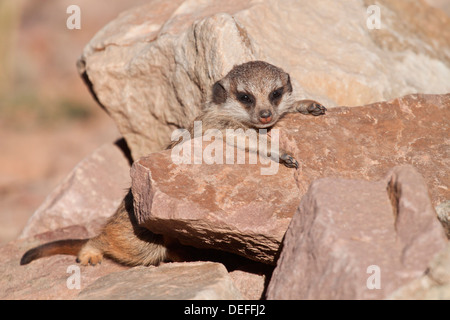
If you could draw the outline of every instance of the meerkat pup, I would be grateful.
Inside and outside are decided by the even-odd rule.
[[[206,103],[203,112],[195,121],[202,121],[202,130],[215,129],[222,131],[228,129],[270,129],[285,113],[296,112],[317,116],[325,113],[326,108],[313,100],[305,100],[295,101],[292,95],[292,87],[289,74],[277,67],[262,61],[252,61],[234,67],[225,77],[214,84],[209,99]],[[77,261],[83,265],[95,265],[101,262],[104,257],[108,257],[120,263],[131,266],[142,265],[156,265],[164,261],[179,261],[188,259],[187,254],[183,254],[183,249],[176,240],[162,235],[155,234],[143,227],[139,226],[134,216],[133,197],[130,189],[116,212],[107,222],[98,235],[90,239],[77,239],[61,240],[41,245],[26,252],[19,263],[25,265],[36,259],[57,254],[77,255]],[[279,154],[270,156],[286,166],[297,168],[299,163],[286,151],[280,150]],[[248,151],[258,151],[256,147],[247,146]],[[175,141],[167,148],[172,148],[181,141]],[[193,134],[193,127],[188,130]]]
[[[261,61],[253,61],[236,66],[222,79],[213,84],[211,98],[206,103],[202,114],[194,121],[202,121],[202,134],[211,129],[223,131],[230,129],[243,129],[243,132],[247,129],[270,129],[287,113],[297,112],[317,116],[325,114],[326,108],[314,100],[295,100],[292,94],[292,87],[289,74],[274,65]],[[278,154],[270,154],[271,146],[270,136],[266,136],[267,144],[260,145],[256,140],[251,144],[248,140],[241,143],[247,151],[259,153],[261,155],[266,155],[288,167],[298,168],[298,163],[289,153],[283,150],[279,150]],[[238,144],[235,143],[234,136],[230,144],[239,147],[239,138],[243,140],[249,137],[244,135],[238,138]],[[190,137],[194,137],[194,126],[189,127]],[[172,148],[182,140],[171,143],[168,148]],[[261,147],[268,147],[264,150],[260,150]],[[226,136],[226,132],[222,132],[222,136]]]

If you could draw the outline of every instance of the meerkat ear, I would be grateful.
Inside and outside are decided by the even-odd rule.
[[[290,75],[286,73],[287,78],[286,85],[286,92],[287,92],[291,93],[293,90],[290,78]]]
[[[227,98],[227,92],[224,85],[223,80],[219,80],[213,85],[212,92],[213,92],[212,97],[212,101],[216,104],[221,104],[225,102]]]

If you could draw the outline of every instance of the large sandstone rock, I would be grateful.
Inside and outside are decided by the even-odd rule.
[[[133,192],[137,221],[155,233],[170,235],[180,240],[183,244],[197,247],[218,249],[242,255],[254,260],[274,264],[276,254],[292,215],[298,205],[300,197],[293,176],[295,171],[279,165],[276,175],[261,175],[261,166],[248,164],[176,164],[172,162],[171,149],[163,152],[154,153],[135,162],[131,171]]]
[[[165,264],[159,267],[137,267],[118,273],[111,274],[98,280],[85,289],[78,295],[78,299],[87,300],[97,300],[99,299],[118,300],[128,299],[133,300],[213,300],[224,299],[229,300],[242,299],[241,295],[234,285],[226,269],[222,264],[209,262],[194,262],[190,263],[173,263]]]
[[[127,155],[127,149],[122,139],[115,143],[105,144],[81,161],[51,194],[47,196],[44,202],[29,219],[19,238],[23,239],[33,235],[73,225],[81,225],[86,227],[91,237],[95,235],[102,223],[115,212],[130,185],[131,181],[129,174],[130,165]]]
[[[371,17],[367,10],[372,1],[355,0],[342,2],[330,0],[318,2],[292,0],[244,1],[210,1],[188,0],[167,1],[153,0],[148,5],[127,11],[103,28],[86,47],[78,64],[79,70],[100,103],[112,117],[129,145],[135,160],[153,151],[159,150],[169,142],[170,133],[177,127],[187,127],[200,110],[214,82],[222,77],[236,64],[256,59],[265,60],[281,67],[291,74],[295,93],[300,97],[316,98],[328,106],[344,105],[355,106],[386,100],[412,93],[446,93],[450,91],[450,18],[439,10],[428,6],[423,2],[377,0],[380,11],[381,29],[369,29]]]
[[[267,291],[267,299],[380,299],[385,298],[401,286],[420,276],[425,272],[432,257],[446,246],[447,242],[442,227],[438,221],[428,196],[426,185],[418,172],[410,166],[395,167],[383,180],[376,182],[327,178],[314,181],[301,203],[286,233],[281,254]]]

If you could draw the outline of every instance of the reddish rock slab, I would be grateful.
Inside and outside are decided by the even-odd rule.
[[[267,290],[267,299],[384,299],[403,285],[424,274],[433,256],[445,248],[447,242],[444,231],[437,218],[428,196],[426,185],[418,172],[410,166],[395,167],[384,180],[373,182],[368,181],[327,178],[314,181],[302,201],[287,230],[281,254]]]
[[[324,177],[332,177],[373,180],[382,178],[389,169],[397,165],[409,164],[414,166],[425,179],[434,207],[450,198],[450,121],[450,94],[440,95],[429,95],[417,94],[364,106],[348,108],[342,107],[330,109],[324,117],[304,117],[294,114],[290,114],[276,126],[280,129],[280,145],[291,152],[300,164],[297,180],[301,195],[305,193],[313,180]]]
[[[209,248],[218,249],[242,255],[253,260],[271,264],[275,264],[275,257],[291,217],[299,203],[299,194],[293,176],[295,171],[280,165],[275,175],[261,175],[261,166],[249,164],[174,164],[171,158],[171,150],[163,152],[154,153],[135,162],[131,170],[132,188],[135,204],[135,214],[139,223],[156,233],[169,235],[179,239],[181,243],[200,248]]]

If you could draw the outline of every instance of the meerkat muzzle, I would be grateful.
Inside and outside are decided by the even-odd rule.
[[[262,111],[261,111],[259,115],[260,115],[259,121],[264,124],[267,124],[271,122],[272,120],[272,112],[269,110],[264,110]]]

